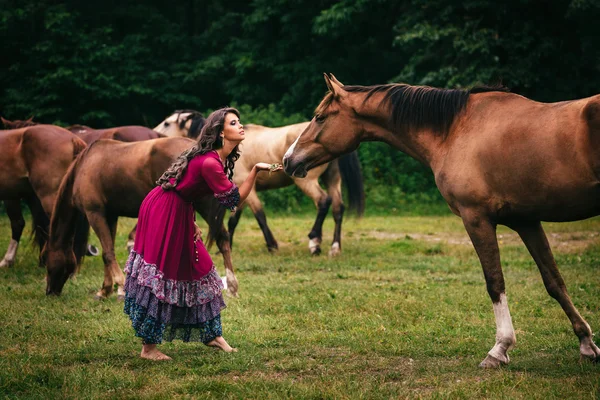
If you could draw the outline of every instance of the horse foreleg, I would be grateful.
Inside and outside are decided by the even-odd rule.
[[[492,223],[485,217],[476,213],[461,210],[462,219],[480,260],[483,270],[489,295],[492,301],[496,323],[496,342],[493,348],[489,351],[487,357],[478,365],[483,368],[496,368],[509,362],[508,351],[513,348],[516,342],[516,338],[505,292],[505,284],[500,261],[500,257],[496,233],[496,225]]]
[[[128,240],[126,245],[127,247],[127,252],[130,253],[134,246],[135,242],[136,233],[137,229],[137,222],[136,224],[130,232],[128,236]]]
[[[238,297],[238,281],[235,275],[232,261],[231,248],[227,232],[223,225],[221,231],[217,240],[217,245],[223,257],[225,270],[226,270],[227,294],[231,297]]]
[[[124,299],[124,285],[125,279],[124,275],[117,262],[114,249],[114,242],[118,217],[108,216],[101,212],[95,212],[87,211],[86,214],[89,222],[99,239],[102,247],[103,252],[102,256],[104,263],[104,281],[102,287],[96,294],[96,299],[106,299],[113,291],[113,286],[115,282],[118,287],[118,300]]]
[[[546,289],[549,295],[558,301],[572,324],[573,329],[580,342],[580,353],[582,359],[589,359],[593,361],[600,361],[600,350],[592,340],[593,335],[590,326],[579,313],[577,309],[572,302],[567,292],[566,286],[558,269],[545,234],[541,225],[539,222],[528,224],[522,224],[514,227],[522,239],[536,263],[541,274]]]
[[[0,262],[0,268],[8,267],[14,264],[19,243],[25,225],[25,221],[22,214],[20,202],[19,200],[5,200],[6,211],[9,218],[11,226],[11,239],[6,254]]]
[[[236,211],[236,212],[231,214],[229,219],[228,221],[228,225],[229,241],[231,248],[233,245],[233,235],[241,217],[242,212],[243,212],[244,207],[243,205],[238,207]]]
[[[278,244],[276,240],[267,223],[266,215],[265,214],[261,203],[255,190],[252,190],[248,196],[246,202],[251,209],[257,221],[265,239],[267,247],[269,252],[272,252],[278,250]]]

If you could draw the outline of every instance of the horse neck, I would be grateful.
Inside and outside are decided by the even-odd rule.
[[[378,94],[373,96],[365,103],[361,107],[358,113],[362,118],[364,122],[364,133],[360,141],[377,141],[384,142],[410,156],[425,165],[431,168],[435,165],[441,150],[443,141],[442,137],[432,130],[427,128],[413,129],[404,126],[398,127],[393,126],[391,117],[392,113],[390,106],[381,107],[381,101],[384,94]]]

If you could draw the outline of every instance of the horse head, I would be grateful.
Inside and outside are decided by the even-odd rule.
[[[324,74],[326,84],[329,90],[315,111],[315,115],[309,124],[287,151],[283,159],[285,171],[289,175],[299,177],[305,177],[310,169],[328,162],[344,154],[352,152],[358,147],[364,128],[362,121],[358,117],[356,111],[361,105],[344,89],[344,85],[332,75]]]
[[[197,138],[205,122],[203,115],[199,112],[194,110],[177,110],[162,122],[157,125],[153,130],[168,137],[179,136]]]
[[[33,116],[26,120],[16,120],[12,121],[5,119],[1,116],[0,119],[4,125],[5,129],[16,129],[31,126],[38,125],[38,123],[34,122],[33,121]]]
[[[75,273],[77,264],[76,257],[73,252],[53,251],[48,249],[48,244],[45,245],[40,254],[40,265],[45,265],[47,269],[46,284],[46,295],[60,295],[65,284],[69,277]]]

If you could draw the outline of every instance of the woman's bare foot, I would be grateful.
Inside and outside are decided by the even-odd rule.
[[[235,348],[232,348],[225,340],[221,335],[213,340],[207,343],[206,345],[210,347],[215,347],[219,349],[229,353],[239,351]]]
[[[167,360],[171,360],[172,358],[166,355],[157,349],[156,344],[144,344],[140,356],[142,358],[151,360],[156,361]]]

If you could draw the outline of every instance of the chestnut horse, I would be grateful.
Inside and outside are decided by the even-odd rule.
[[[383,141],[415,158],[432,169],[437,186],[453,213],[461,217],[481,262],[496,321],[496,343],[482,362],[480,367],[496,367],[509,362],[508,351],[515,345],[516,339],[508,306],[496,234],[497,224],[506,225],[518,233],[538,266],[547,291],[563,308],[580,342],[580,353],[582,358],[600,361],[600,350],[592,340],[592,331],[570,299],[540,221],[575,221],[600,214],[600,96],[549,104],[536,102],[512,93],[503,88],[476,88],[469,90],[449,90],[399,84],[372,86],[344,86],[332,76],[325,79],[329,91],[317,108],[310,124],[286,153],[284,160],[285,171],[294,176],[304,176],[312,169],[356,148],[362,141]]]
[[[244,205],[240,206],[235,214],[231,215],[228,224],[230,240],[232,242],[234,232],[246,204],[250,207],[263,233],[269,251],[277,250],[278,244],[268,225],[261,201],[258,197],[257,192],[285,187],[294,184],[312,199],[318,211],[316,220],[309,234],[309,250],[314,256],[321,253],[322,225],[331,205],[335,226],[330,255],[338,255],[341,251],[341,229],[344,206],[342,199],[341,186],[342,180],[348,189],[350,211],[355,211],[360,217],[364,210],[364,193],[361,170],[356,151],[348,155],[312,170],[304,180],[291,177],[282,172],[260,175],[257,180]],[[251,124],[245,125],[245,139],[241,146],[241,155],[235,166],[233,180],[239,186],[244,181],[254,165],[258,162],[281,163],[286,150],[308,125],[308,122],[274,128]],[[193,126],[195,112],[191,110],[181,110],[176,112],[154,128],[157,131],[169,136],[190,136],[187,126]],[[319,178],[324,182],[327,191],[323,190],[319,183]]]
[[[125,126],[103,129],[94,129],[84,125],[73,125],[65,128],[78,136],[89,145],[97,140],[104,139],[111,139],[126,142],[133,142],[160,138],[161,137],[166,137],[146,127],[140,126]]]
[[[25,223],[21,209],[21,199],[25,200],[31,211],[35,243],[42,248],[47,238],[49,217],[53,209],[57,190],[64,175],[73,160],[87,145],[70,132],[57,126],[36,124],[31,121],[8,121],[2,118],[2,122],[8,126],[26,126],[20,129],[0,130],[0,200],[4,200],[7,214],[10,220],[12,235],[8,250],[0,263],[0,268],[14,264],[19,243]],[[82,253],[77,253],[77,259],[81,259]]]
[[[124,276],[116,260],[114,249],[117,221],[119,216],[137,217],[140,205],[147,194],[155,187],[155,183],[162,174],[181,153],[197,142],[189,138],[173,137],[127,143],[111,140],[99,140],[89,146],[76,160],[67,172],[61,184],[50,224],[50,236],[42,256],[47,268],[48,276],[46,294],[60,294],[67,279],[75,271],[77,263],[73,253],[73,240],[80,237],[86,238],[90,224],[101,242],[105,267],[104,283],[95,297],[104,299],[111,294],[116,282],[118,296],[122,299],[123,293]],[[236,295],[238,285],[233,270],[229,245],[226,240],[226,232],[215,231],[215,227],[223,226],[219,220],[216,224],[210,222],[217,220],[211,216],[217,215],[215,208],[216,200],[209,196],[195,203],[195,208],[209,224],[209,243],[214,237],[225,261],[229,295]],[[89,225],[82,228],[77,228],[76,221],[89,221]]]

